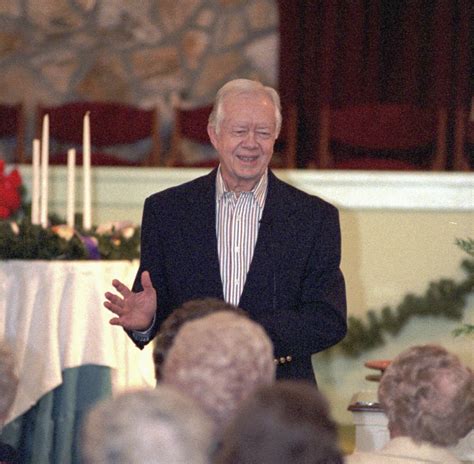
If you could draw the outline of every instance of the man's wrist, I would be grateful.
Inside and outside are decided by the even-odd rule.
[[[132,330],[133,335],[137,340],[142,341],[146,341],[150,339],[152,334],[153,329],[156,321],[156,313],[155,311],[151,324],[147,329],[143,330]]]

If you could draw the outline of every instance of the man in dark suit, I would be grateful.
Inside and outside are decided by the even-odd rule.
[[[277,377],[314,379],[310,354],[329,348],[343,338],[346,332],[346,308],[344,278],[340,270],[340,233],[338,213],[335,207],[321,199],[298,190],[279,180],[268,168],[281,125],[280,100],[275,90],[254,81],[238,79],[225,84],[218,92],[208,128],[209,138],[219,154],[220,166],[209,174],[187,183],[153,195],[146,200],[143,214],[140,268],[132,290],[115,279],[113,285],[120,295],[107,292],[104,305],[116,315],[110,322],[125,328],[139,348],[153,338],[162,322],[173,309],[192,299],[208,297],[220,298],[242,308],[266,329],[274,344]]]

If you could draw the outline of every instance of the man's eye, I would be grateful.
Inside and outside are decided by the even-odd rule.
[[[240,136],[245,134],[247,132],[244,130],[234,130],[234,134]]]
[[[261,131],[257,133],[259,134],[258,135],[264,138],[268,138],[272,135],[268,132]]]

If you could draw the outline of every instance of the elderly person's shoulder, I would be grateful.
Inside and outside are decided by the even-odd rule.
[[[380,450],[369,452],[363,452],[357,451],[353,454],[345,458],[345,464],[420,464],[424,463],[439,464],[462,464],[462,461],[458,460],[448,449],[423,442],[417,443],[408,437],[399,437],[393,439]]]

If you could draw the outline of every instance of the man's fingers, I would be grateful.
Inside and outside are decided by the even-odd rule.
[[[141,282],[143,289],[145,289],[149,287],[152,288],[152,284],[150,275],[148,271],[143,271],[141,275]]]
[[[129,295],[130,295],[131,291],[127,286],[118,280],[116,279],[115,278],[112,282],[112,284],[117,291],[125,298]]]
[[[120,305],[115,304],[110,301],[105,301],[103,304],[105,307],[115,314],[116,314],[119,316],[123,315],[124,314],[124,310],[122,306]]]
[[[110,292],[106,292],[105,294],[105,298],[111,302],[111,303],[119,306],[123,306],[124,302],[124,300],[118,296]]]
[[[109,320],[109,323],[112,325],[121,325],[120,319],[117,317],[118,318],[113,318]]]

